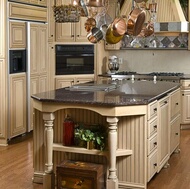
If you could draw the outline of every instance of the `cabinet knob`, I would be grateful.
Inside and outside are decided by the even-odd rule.
[[[154,142],[154,146],[158,145],[157,144],[157,142]]]
[[[184,94],[181,95],[184,96]]]
[[[153,129],[157,129],[157,125],[152,126],[155,128]]]
[[[79,37],[79,35],[76,36]]]
[[[74,36],[75,35],[71,35],[72,39]]]
[[[157,108],[154,108],[154,112],[157,112]]]
[[[155,168],[157,165],[157,163],[152,164],[154,165]]]
[[[178,105],[178,103],[175,104]]]
[[[180,133],[175,133],[177,135]]]
[[[165,101],[163,102],[166,104],[169,102]]]

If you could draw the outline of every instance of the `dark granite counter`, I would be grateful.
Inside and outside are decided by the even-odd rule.
[[[145,105],[155,100],[163,97],[172,91],[180,87],[180,83],[166,82],[159,82],[154,83],[153,81],[137,81],[133,82],[124,80],[126,81],[109,81],[110,83],[105,83],[115,87],[110,90],[94,89],[91,88],[93,84],[97,85],[94,83],[84,84],[85,89],[72,88],[63,88],[55,90],[32,95],[32,98],[42,102],[55,103],[83,104],[109,106],[115,106],[138,105]],[[87,88],[90,84],[89,89]]]

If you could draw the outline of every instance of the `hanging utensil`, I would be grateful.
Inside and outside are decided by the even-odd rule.
[[[104,0],[87,0],[86,2],[86,6],[95,7],[104,7]]]
[[[139,8],[132,8],[134,9],[130,12],[129,17],[127,23],[127,34],[130,35],[136,36],[139,35],[142,29],[143,25],[145,21],[146,14],[145,10],[143,10]]]
[[[92,28],[96,27],[96,20],[94,18],[90,17],[91,18],[87,18],[87,19],[84,25],[85,25],[85,29],[88,33],[89,32],[93,29]]]
[[[85,14],[83,15],[87,17],[88,15],[88,11],[86,6],[84,2],[84,0],[80,0],[79,3],[81,6],[83,10],[84,13]]]
[[[96,43],[103,39],[103,35],[100,29],[96,27],[92,28],[92,29],[87,36],[87,39],[92,43]]]

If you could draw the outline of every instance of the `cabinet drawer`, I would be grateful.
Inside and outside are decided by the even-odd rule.
[[[157,171],[157,166],[158,168],[157,163],[157,150],[156,150],[149,156],[148,157],[148,178],[147,176],[148,181],[148,183]]]
[[[181,104],[180,95],[180,89],[177,90],[173,93],[171,94],[170,103],[171,107],[170,110],[171,108],[170,112],[171,116],[171,120],[176,117],[177,114],[180,114],[180,108]]]
[[[152,152],[157,148],[157,134],[154,135],[154,136],[149,139],[148,140],[148,145],[147,149],[148,151],[148,155]]]
[[[148,105],[148,120],[149,120],[155,116],[157,115],[157,101],[155,101],[151,103]]]
[[[155,118],[148,121],[148,132],[147,137],[150,138],[153,134],[157,132],[157,125],[158,127],[157,122],[157,117],[155,117]]]

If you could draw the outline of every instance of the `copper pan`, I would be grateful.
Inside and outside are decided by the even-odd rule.
[[[146,14],[145,10],[143,10],[139,8],[135,8],[130,12],[129,17],[127,23],[127,34],[130,35],[136,36],[139,35],[143,27],[143,25],[145,21]]]

